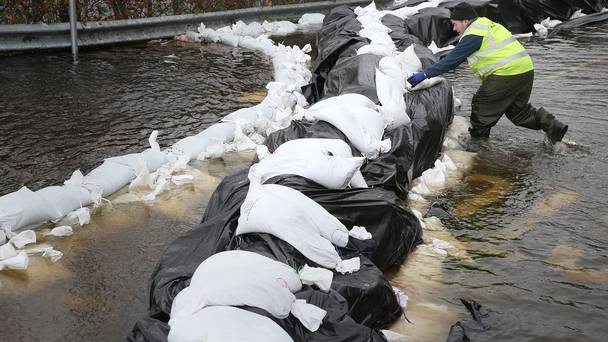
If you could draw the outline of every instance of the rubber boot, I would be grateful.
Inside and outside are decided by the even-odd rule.
[[[566,125],[559,121],[555,119],[548,130],[546,132],[548,137],[552,144],[554,144],[561,141],[568,129],[568,125]]]
[[[546,133],[548,138],[552,144],[554,144],[562,140],[563,137],[568,129],[568,126],[559,121],[560,120],[555,119],[554,115],[545,110],[542,106],[536,111],[536,119],[538,124],[542,130]]]

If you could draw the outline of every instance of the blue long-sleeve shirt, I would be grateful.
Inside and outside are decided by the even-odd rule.
[[[437,63],[433,64],[424,71],[428,78],[435,77],[456,68],[459,65],[471,55],[481,48],[483,37],[475,35],[468,35],[463,37],[454,49],[447,55]]]

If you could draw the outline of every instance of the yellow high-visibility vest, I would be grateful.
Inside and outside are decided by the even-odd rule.
[[[483,40],[480,49],[467,58],[472,70],[482,81],[490,75],[518,75],[535,69],[531,58],[520,42],[503,26],[484,17],[480,17],[468,26],[461,38],[470,35],[482,36]]]

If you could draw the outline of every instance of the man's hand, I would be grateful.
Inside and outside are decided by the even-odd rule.
[[[417,86],[418,84],[426,79],[426,76],[424,72],[419,72],[414,74],[406,80],[413,87]]]

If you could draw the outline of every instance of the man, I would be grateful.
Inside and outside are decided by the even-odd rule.
[[[542,107],[537,109],[528,103],[532,90],[534,78],[534,69],[532,60],[524,48],[512,35],[508,30],[501,25],[478,15],[470,4],[463,2],[452,8],[450,16],[453,28],[461,37],[459,43],[445,58],[423,71],[419,72],[408,78],[408,82],[414,86],[426,79],[440,75],[455,68],[467,58],[473,72],[475,72],[482,83],[472,100],[471,125],[470,132],[472,137],[489,137],[490,131],[504,113],[515,125],[537,130],[542,129],[553,144],[561,141],[568,128]]]

